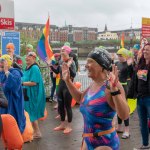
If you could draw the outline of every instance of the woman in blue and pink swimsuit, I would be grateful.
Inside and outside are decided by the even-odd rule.
[[[86,68],[88,72],[88,76],[93,80],[90,86],[83,92],[78,91],[71,82],[69,74],[69,67],[64,63],[62,69],[63,73],[63,77],[70,92],[76,101],[80,103],[80,110],[83,116],[84,122],[84,131],[82,137],[83,137],[83,141],[82,145],[81,150],[119,150],[120,145],[118,136],[112,124],[112,121],[116,113],[116,112],[123,121],[129,117],[129,109],[125,98],[125,94],[122,86],[118,80],[118,72],[117,67],[111,64],[112,60],[108,52],[103,48],[98,48],[90,52],[87,59]]]

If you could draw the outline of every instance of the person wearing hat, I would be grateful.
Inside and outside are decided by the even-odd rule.
[[[70,77],[73,83],[73,81],[76,75],[76,68],[75,64],[73,60],[69,55],[71,51],[71,48],[67,46],[63,46],[60,53],[61,55],[61,59],[59,63],[59,65],[56,70],[52,65],[51,67],[52,71],[57,74],[61,73],[60,74],[60,79],[58,89],[57,95],[58,99],[58,111],[60,115],[61,121],[60,125],[54,128],[54,131],[59,131],[63,130],[63,133],[66,134],[70,133],[72,130],[71,124],[72,122],[72,117],[73,117],[71,105],[72,99],[72,97],[69,91],[69,90],[66,85],[65,81],[63,79],[62,71],[62,67],[61,67],[63,62],[67,64],[69,67],[70,73]],[[65,117],[67,114],[67,122],[65,122]]]
[[[9,114],[13,116],[15,118],[21,133],[23,133],[24,130],[26,125],[26,119],[24,113],[24,99],[23,95],[21,82],[21,78],[23,75],[20,69],[18,68],[13,68],[12,66],[13,62],[12,58],[8,55],[2,55],[0,58],[0,84],[1,84],[5,95],[7,100],[8,100],[8,107],[4,109],[5,108],[0,108],[0,114]]]
[[[79,68],[77,67],[79,67],[78,64],[78,58],[76,54],[74,53],[70,47],[70,43],[68,42],[66,42],[63,47],[64,48],[69,50],[70,52],[69,51],[69,56],[72,57],[75,63],[76,67],[76,72],[77,72]]]
[[[134,57],[134,61],[135,65],[138,64],[139,60],[139,57],[138,56],[140,52],[140,44],[135,44],[132,49],[132,50]]]
[[[26,56],[28,54],[29,52],[33,52],[33,45],[29,44],[27,44],[26,47],[26,55],[25,55],[22,57],[22,70],[24,71],[25,70],[27,65],[26,64]],[[36,57],[36,63],[39,64],[39,59],[40,58]]]
[[[124,120],[129,117],[129,109],[128,105],[126,101],[124,89],[118,80],[118,73],[116,65],[112,65],[111,55],[103,48],[96,48],[95,50],[91,51],[88,55],[86,66],[88,77],[92,79],[92,83],[90,85],[86,90],[82,92],[75,88],[75,87],[71,81],[70,76],[70,72],[69,68],[67,64],[63,63],[62,68],[63,79],[65,82],[70,92],[73,97],[80,105],[80,110],[83,116],[84,120],[84,129],[82,137],[83,137],[83,142],[81,150],[88,150],[103,149],[108,150],[112,149],[115,150],[119,150],[120,143],[119,138],[117,134],[115,129],[112,124],[112,121],[117,111],[120,118]]]
[[[52,83],[51,91],[50,96],[50,101],[49,99],[50,102],[54,101],[54,95],[56,87],[56,81],[59,75],[58,73],[58,75],[56,74],[50,69],[50,76]],[[52,62],[51,62],[54,68],[57,69],[58,65],[59,67],[60,53],[55,53],[54,56],[55,60],[53,61],[52,59]]]
[[[6,46],[6,50],[8,55],[10,55],[10,56],[13,60],[13,65],[12,63],[13,68],[17,68],[22,69],[22,60],[20,56],[15,54],[14,51],[15,51],[15,47],[13,43],[8,43]]]
[[[33,130],[34,128],[34,133],[33,138],[41,138],[42,136],[41,132],[39,128],[38,121],[38,119],[44,117],[44,113],[46,102],[44,86],[42,76],[39,68],[36,62],[36,57],[37,57],[35,52],[28,52],[28,53],[26,56],[26,62],[27,66],[24,72],[23,73],[22,83],[25,93],[24,91],[25,97],[25,109],[28,113],[30,117],[30,121],[32,122]]]
[[[117,53],[119,62],[116,63],[117,68],[118,66],[119,74],[119,80],[123,87],[125,92],[125,95],[127,95],[128,89],[128,78],[132,77],[131,76],[132,69],[132,65],[130,64],[128,64],[127,60],[129,57],[129,50],[125,49],[126,48],[122,48],[118,50]],[[125,139],[129,138],[130,137],[129,128],[129,119],[128,117],[125,121],[124,119],[124,126],[125,124],[124,131],[122,129],[122,119],[118,116],[117,115],[118,121],[117,132],[119,133],[123,133],[122,138]]]

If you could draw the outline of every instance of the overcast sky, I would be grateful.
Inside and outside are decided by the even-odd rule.
[[[49,11],[51,24],[56,25],[61,27],[65,25],[65,21],[67,25],[79,26],[82,27],[84,26],[89,27],[96,27],[100,30],[98,31],[103,31],[104,29],[105,24],[107,24],[108,28],[108,30],[112,30],[127,29],[131,27],[131,23],[132,21],[132,26],[133,28],[137,28],[141,27],[141,21],[142,17],[149,17],[150,19],[150,1],[148,0],[14,0],[15,8],[15,19],[18,23],[19,22],[40,23],[45,24],[47,19],[48,13]]]

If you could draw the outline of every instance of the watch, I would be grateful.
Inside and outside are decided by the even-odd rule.
[[[110,92],[112,96],[115,96],[121,94],[120,90],[112,92]]]

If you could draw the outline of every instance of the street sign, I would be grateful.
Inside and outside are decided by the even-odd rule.
[[[12,0],[0,0],[0,30],[14,30],[15,23],[14,18],[14,1]]]
[[[6,49],[6,45],[9,43],[13,43],[15,48],[15,49],[14,53],[18,55],[20,55],[20,32],[2,32],[1,35],[1,44],[2,54],[7,54]]]
[[[150,38],[150,18],[142,18],[142,38]]]

